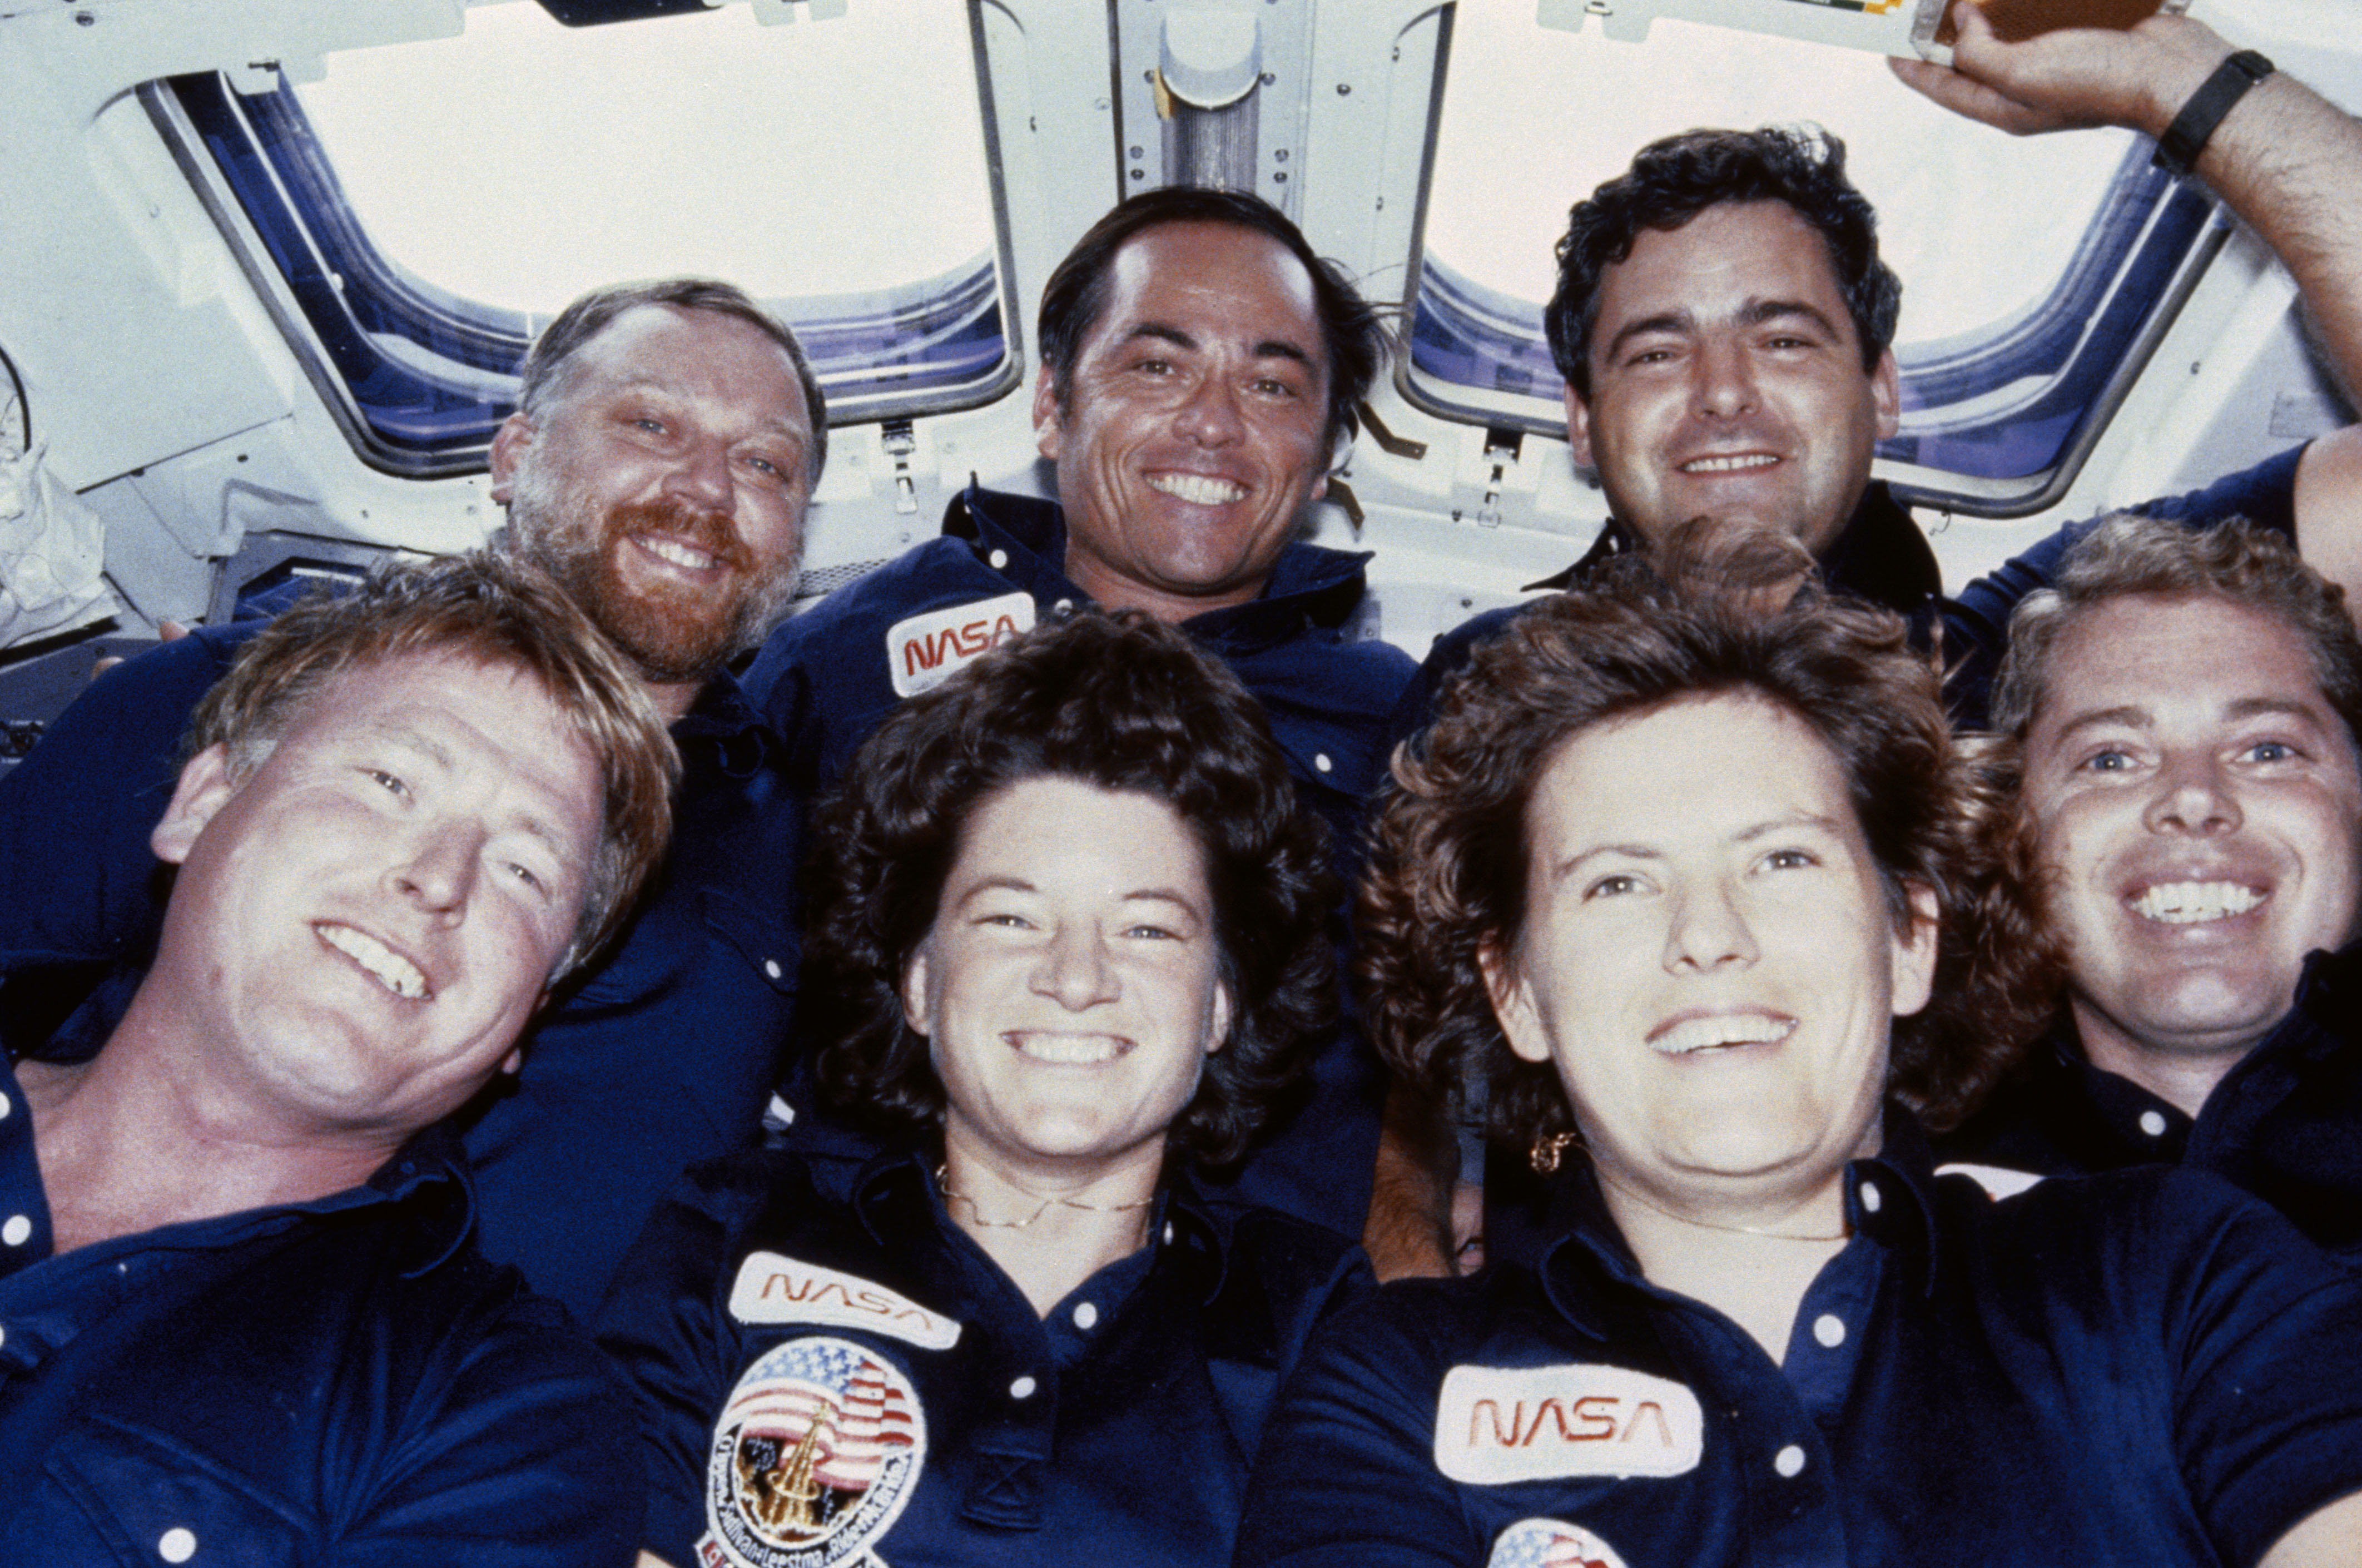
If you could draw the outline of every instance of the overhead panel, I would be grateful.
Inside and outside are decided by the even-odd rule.
[[[1121,112],[1118,127],[1126,194],[1164,185],[1227,188],[1259,194],[1295,218],[1299,215],[1312,20],[1311,0],[1245,0],[1226,4],[1120,5],[1115,11]]]
[[[1260,27],[1252,12],[1187,10],[1168,14],[1163,26],[1157,80],[1165,184],[1253,192],[1260,152],[1257,96],[1261,66]]]

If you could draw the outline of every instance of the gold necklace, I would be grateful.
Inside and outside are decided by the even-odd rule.
[[[1023,1188],[1011,1181],[1008,1184],[1025,1196],[1039,1199],[1037,1209],[1022,1220],[997,1220],[986,1219],[973,1198],[950,1187],[947,1178],[947,1162],[938,1164],[934,1175],[939,1189],[946,1199],[956,1199],[969,1207],[972,1223],[980,1228],[1022,1230],[1039,1220],[1050,1207],[1056,1206],[1097,1213],[1122,1213],[1149,1208],[1155,1200],[1153,1196],[1135,1202],[1109,1206],[1093,1204],[1061,1197],[1044,1197]]]
[[[1801,1242],[1826,1243],[1850,1240],[1850,1227],[1830,1235],[1797,1235],[1769,1229],[1726,1224],[1676,1213],[1657,1204],[1635,1189],[1608,1177],[1595,1160],[1593,1172],[1605,1186],[1609,1187],[1655,1213],[1677,1222],[1719,1231]]]

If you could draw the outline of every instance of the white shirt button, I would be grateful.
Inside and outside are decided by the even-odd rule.
[[[1074,602],[1071,599],[1062,598],[1054,602],[1054,609],[1060,613],[1070,612],[1074,609]]]
[[[1036,1392],[1038,1386],[1035,1378],[1030,1375],[1023,1375],[1015,1380],[1010,1386],[1010,1393],[1012,1399],[1022,1400],[1028,1398]]]
[[[1087,1301],[1077,1305],[1073,1313],[1073,1320],[1078,1329],[1087,1331],[1093,1328],[1098,1320],[1098,1311],[1094,1303]]]
[[[1815,1320],[1813,1331],[1817,1342],[1825,1347],[1833,1349],[1842,1344],[1846,1336],[1846,1327],[1842,1320],[1833,1314],[1823,1314]]]
[[[2161,1137],[2168,1130],[2167,1119],[2158,1111],[2152,1109],[2142,1113],[2138,1120],[2139,1129],[2151,1138]]]
[[[1324,775],[1333,771],[1333,762],[1326,753],[1317,753],[1314,760],[1317,770]]]
[[[1163,1230],[1163,1242],[1169,1245],[1174,1240],[1175,1232],[1173,1224],[1168,1220]]]
[[[1872,1213],[1878,1212],[1883,1198],[1879,1189],[1873,1183],[1864,1182],[1860,1188],[1860,1198],[1864,1210]]]
[[[995,548],[988,556],[988,564],[996,571],[1006,568],[1009,558],[1006,551]]]
[[[17,1214],[9,1218],[4,1224],[0,1224],[0,1242],[11,1247],[22,1246],[28,1239],[32,1231],[32,1222],[27,1215]]]
[[[782,971],[781,966],[776,959],[765,959],[763,966],[764,972],[768,978],[775,981],[781,977]]]
[[[0,1325],[0,1345],[5,1345],[6,1338],[5,1325]]]
[[[1801,1473],[1805,1463],[1805,1454],[1800,1446],[1791,1444],[1783,1448],[1775,1454],[1773,1463],[1775,1470],[1783,1477],[1793,1478]]]
[[[193,1531],[182,1527],[176,1527],[164,1533],[158,1542],[158,1554],[168,1563],[181,1563],[188,1562],[194,1554],[198,1542]]]
[[[0,1120],[6,1120],[12,1109],[12,1104],[8,1097],[4,1093],[0,1093]]]

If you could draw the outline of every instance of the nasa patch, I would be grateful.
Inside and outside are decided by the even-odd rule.
[[[926,613],[898,623],[886,633],[886,650],[892,687],[898,696],[908,698],[932,689],[991,648],[1035,625],[1035,607],[1031,595],[1021,591]]]
[[[752,1323],[805,1322],[861,1329],[899,1338],[926,1349],[949,1350],[956,1344],[963,1326],[874,1281],[771,1252],[756,1250],[742,1262],[727,1305],[738,1320]]]
[[[707,1568],[817,1568],[877,1563],[871,1548],[897,1519],[920,1475],[926,1442],[923,1414],[910,1383],[896,1365],[860,1345],[827,1335],[792,1339],[771,1349],[744,1373],[717,1421],[708,1457],[707,1532],[698,1542],[698,1561]]]
[[[1489,1485],[1576,1476],[1669,1476],[1685,1473],[1698,1464],[1703,1450],[1703,1408],[1687,1386],[1615,1365],[1573,1364],[1532,1368],[1453,1367],[1446,1375],[1439,1399],[1433,1451],[1438,1470],[1457,1482]]]
[[[1627,1568],[1623,1559],[1599,1537],[1579,1526],[1545,1517],[1521,1520],[1501,1532],[1488,1559],[1487,1568]]]

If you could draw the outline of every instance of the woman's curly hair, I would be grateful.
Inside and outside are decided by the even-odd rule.
[[[1593,727],[1684,701],[1738,695],[1771,702],[1804,722],[1836,757],[1899,927],[1911,917],[1910,887],[1932,889],[1940,912],[1937,966],[1929,1005],[1894,1024],[1888,1089],[1940,1129],[1965,1116],[2039,1026],[2052,946],[2041,934],[2024,867],[2002,863],[1999,799],[1953,743],[1930,664],[1910,648],[1901,617],[1805,586],[1787,598],[1787,570],[1722,582],[1696,562],[1611,561],[1582,588],[1533,604],[1486,646],[1445,694],[1423,749],[1404,748],[1394,762],[1397,789],[1380,819],[1358,924],[1369,1018],[1381,1052],[1414,1084],[1440,1098],[1462,1084],[1488,1084],[1489,1133],[1513,1149],[1573,1127],[1556,1065],[1524,1063],[1510,1053],[1493,1012],[1479,955],[1515,948],[1527,916],[1529,804],[1543,772],[1568,740]]]
[[[893,1135],[930,1137],[942,1125],[945,1095],[924,1041],[905,1021],[900,982],[933,922],[968,821],[994,795],[1031,778],[1063,778],[1164,801],[1193,834],[1205,857],[1220,978],[1233,1004],[1225,1046],[1209,1057],[1197,1094],[1171,1127],[1170,1150],[1217,1166],[1237,1160],[1280,1101],[1301,1088],[1301,1066],[1336,1012],[1335,949],[1329,925],[1333,899],[1326,827],[1298,806],[1286,764],[1260,706],[1227,669],[1197,650],[1184,635],[1137,612],[1083,612],[1016,637],[897,711],[858,753],[839,787],[816,814],[806,890],[813,914],[804,994],[820,1016],[814,1071],[821,1091],[840,1112]]]

